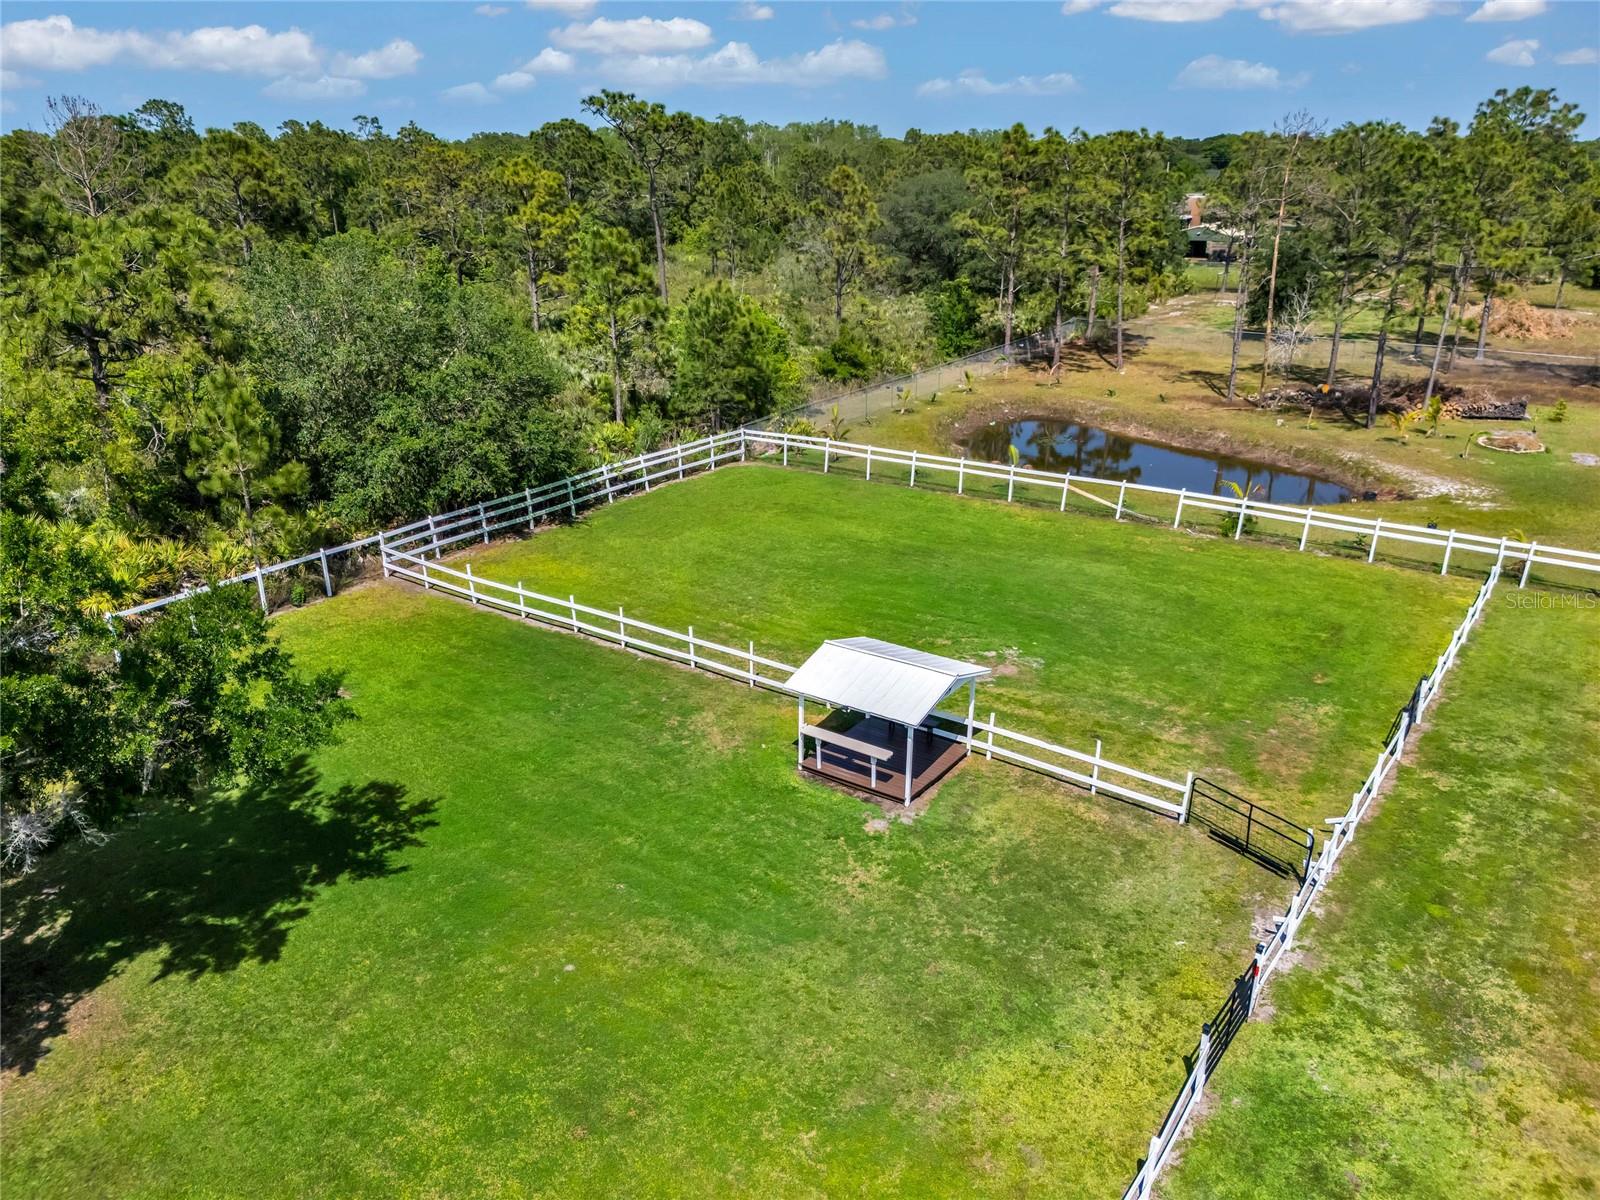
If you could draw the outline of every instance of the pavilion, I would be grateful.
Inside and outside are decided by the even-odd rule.
[[[991,674],[989,668],[866,637],[825,641],[789,679],[787,686],[798,698],[797,766],[803,771],[852,789],[894,799],[908,805],[970,754],[977,682]],[[965,687],[967,692],[966,737],[936,729],[938,704]],[[806,718],[806,699],[815,699],[835,710],[824,723],[810,724]],[[808,738],[815,748],[808,754]]]

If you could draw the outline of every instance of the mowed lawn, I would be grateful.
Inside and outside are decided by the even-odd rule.
[[[1322,915],[1303,927],[1300,967],[1271,983],[1271,1019],[1245,1028],[1216,1079],[1213,1109],[1161,1194],[1174,1200],[1374,1200],[1500,1200],[1507,1197],[1563,1199],[1600,1196],[1600,766],[1600,609],[1567,595],[1506,591],[1487,610],[1392,790],[1372,816],[1330,885]],[[1524,609],[1518,602],[1565,606]]]
[[[1108,758],[1182,779],[1190,768],[1308,824],[1348,806],[1399,706],[1445,645],[1476,590],[1476,582],[1041,509],[766,466],[716,471],[596,510],[574,525],[549,529],[526,541],[468,547],[459,555],[482,575],[605,608],[720,640],[797,664],[827,637],[869,635],[992,665],[998,676],[979,689],[980,707],[998,712],[1001,725],[1089,750],[1102,738]]]
[[[4,1080],[5,1193],[19,1197],[328,1196],[1108,1196],[1122,1187],[1184,1071],[1180,1059],[1240,964],[1258,915],[1282,903],[1283,883],[1188,828],[976,759],[944,785],[925,817],[872,833],[873,808],[795,775],[792,708],[780,698],[385,583],[280,618],[275,627],[305,665],[341,667],[360,721],[294,776],[229,802],[149,816],[99,849],[73,846],[7,895],[7,986],[55,1007],[54,1036]],[[684,487],[562,536],[602,550],[613,526],[695,500]],[[895,605],[891,634],[922,604],[930,634],[974,584]],[[770,477],[748,471],[697,494],[731,505]],[[800,595],[775,615],[798,637]],[[985,621],[975,613],[952,638],[970,646]],[[672,543],[630,543],[675,561]],[[800,482],[791,504],[821,495]]]

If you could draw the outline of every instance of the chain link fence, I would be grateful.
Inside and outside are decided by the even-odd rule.
[[[1035,334],[1013,338],[1009,350],[1001,344],[914,372],[892,376],[843,392],[818,391],[803,404],[751,423],[746,428],[761,430],[783,430],[804,421],[820,431],[866,421],[878,413],[909,406],[911,400],[924,400],[932,393],[956,390],[975,380],[1018,363],[1032,361],[1052,345],[1053,335]],[[1074,337],[1078,323],[1069,322],[1062,325],[1062,338]]]

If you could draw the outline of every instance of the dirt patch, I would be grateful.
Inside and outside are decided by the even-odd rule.
[[[1510,453],[1542,453],[1545,449],[1544,444],[1532,433],[1521,431],[1495,431],[1476,438],[1477,444],[1487,449]]]
[[[1600,466],[1600,455],[1581,452],[1573,452],[1570,459],[1577,465],[1588,467],[1593,467]]]

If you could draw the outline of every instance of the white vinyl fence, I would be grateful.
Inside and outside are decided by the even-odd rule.
[[[1394,733],[1382,750],[1344,815],[1326,819],[1331,831],[1268,941],[1258,945],[1233,994],[1224,1003],[1218,1018],[1235,1003],[1243,1009],[1236,1016],[1240,1023],[1252,1013],[1263,986],[1284,961],[1309,910],[1326,885],[1339,858],[1353,840],[1360,822],[1402,757],[1408,735],[1437,696],[1443,680],[1490,599],[1501,575],[1497,565],[1491,571],[1431,672],[1420,684],[1413,703],[1400,717]],[[1208,1074],[1221,1051],[1213,1047],[1217,1021],[1203,1026],[1193,1065],[1165,1119],[1150,1142],[1147,1155],[1124,1193],[1124,1200],[1146,1200],[1159,1173],[1201,1099]],[[1231,1039],[1233,1025],[1225,1035]]]
[[[861,463],[865,478],[904,482],[910,487],[937,481],[964,495],[987,483],[997,497],[1003,483],[1006,501],[1046,497],[1064,511],[1073,496],[1119,520],[1134,518],[1169,521],[1175,529],[1196,512],[1228,515],[1235,540],[1252,533],[1252,524],[1273,524],[1305,551],[1315,530],[1359,538],[1368,562],[1376,561],[1382,547],[1425,547],[1441,551],[1439,572],[1447,575],[1451,562],[1473,554],[1499,568],[1520,559],[1519,586],[1525,586],[1535,565],[1575,570],[1600,578],[1600,553],[1357,516],[1326,508],[1306,508],[1252,499],[1092,477],[787,433],[747,431],[754,455],[779,462],[786,467],[820,467],[826,474],[842,463]]]
[[[756,455],[796,468],[819,464],[826,474],[837,463],[862,463],[865,477],[907,482],[911,487],[937,479],[964,495],[975,485],[987,485],[1013,502],[1042,494],[1063,510],[1076,497],[1075,511],[1109,512],[1115,519],[1167,520],[1176,528],[1196,510],[1234,516],[1232,537],[1240,539],[1258,522],[1275,524],[1305,551],[1314,531],[1357,537],[1369,563],[1378,559],[1380,547],[1425,547],[1441,551],[1438,568],[1442,575],[1465,556],[1491,559],[1495,568],[1517,563],[1519,587],[1527,585],[1534,565],[1571,570],[1600,583],[1600,553],[1342,514],[1336,510],[1309,508],[1111,480],[779,432],[737,429],[690,441],[446,513],[436,514],[360,539],[268,565],[220,581],[219,586],[254,582],[263,611],[270,609],[265,580],[271,576],[317,562],[326,595],[336,591],[330,563],[389,546],[453,545],[582,511],[630,493]],[[210,590],[203,585],[113,612],[106,620],[136,616]]]
[[[385,573],[563,631],[588,635],[620,646],[791,695],[787,680],[796,667],[757,653],[753,640],[741,648],[695,635],[692,624],[683,632],[626,615],[623,606],[613,610],[584,604],[571,595],[563,599],[474,574],[470,562],[459,569],[429,560],[427,556],[462,535],[450,532],[436,542],[403,549],[385,546]],[[1000,726],[993,712],[985,722],[938,710],[933,715],[945,724],[932,730],[945,739],[968,745],[975,752],[1073,783],[1095,795],[1107,795],[1186,822],[1193,791],[1194,772],[1179,782],[1106,759],[1098,742],[1094,753],[1079,751]]]

